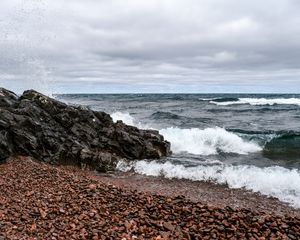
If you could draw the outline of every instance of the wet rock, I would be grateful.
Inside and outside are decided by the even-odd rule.
[[[3,88],[0,88],[0,107],[11,107],[16,103],[17,103],[18,100],[18,96],[14,93],[10,91]]]
[[[97,170],[101,172],[111,171],[115,169],[117,161],[121,159],[133,160],[140,159],[157,159],[170,154],[170,145],[157,131],[149,130],[141,130],[135,127],[126,125],[121,121],[114,123],[109,115],[103,112],[97,112],[86,108],[68,105],[46,96],[33,90],[25,91],[21,97],[5,89],[0,88],[0,163],[11,156],[18,155],[30,156],[36,159],[54,164],[71,164],[79,166],[83,168]]]

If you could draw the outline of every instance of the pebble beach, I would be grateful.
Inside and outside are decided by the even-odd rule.
[[[94,172],[81,170],[75,167],[65,166],[53,166],[35,161],[30,158],[18,157],[0,165],[0,239],[110,239],[266,239],[300,239],[300,222],[299,211],[283,204],[278,206],[278,211],[271,205],[275,211],[268,211],[268,204],[281,204],[274,199],[266,200],[264,209],[244,208],[238,208],[228,205],[221,199],[219,204],[215,201],[208,203],[206,198],[203,202],[199,199],[188,196],[177,195],[164,189],[164,194],[158,192],[144,184],[144,190],[136,184],[131,184],[131,188],[125,186],[120,177],[99,176]],[[131,179],[138,178],[130,176]]]

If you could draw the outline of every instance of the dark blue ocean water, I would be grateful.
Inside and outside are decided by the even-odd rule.
[[[72,95],[58,95],[57,98],[71,104],[77,104],[86,106],[94,110],[104,111],[111,114],[114,120],[123,120],[125,123],[143,128],[153,128],[159,130],[164,137],[171,142],[172,156],[160,161],[137,161],[129,166],[124,163],[120,163],[119,169],[125,171],[132,168],[138,173],[156,176],[162,175],[171,178],[184,178],[202,181],[212,181],[218,183],[225,183],[232,187],[242,187],[276,197],[300,207],[300,95],[294,94],[275,95],[265,94],[106,94],[74,94]]]

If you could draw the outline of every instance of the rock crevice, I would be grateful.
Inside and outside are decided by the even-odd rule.
[[[79,106],[70,106],[32,90],[25,91],[20,97],[8,90],[0,87],[0,162],[3,162],[10,157],[18,155],[22,155],[34,157],[35,159],[55,164],[72,164],[103,172],[115,169],[117,161],[121,159],[133,160],[140,159],[157,159],[170,154],[170,143],[164,140],[163,136],[158,131],[150,130],[142,130],[135,127],[126,125],[121,121],[114,123],[110,115],[103,112],[98,112]]]

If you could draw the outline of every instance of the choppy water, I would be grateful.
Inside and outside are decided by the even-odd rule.
[[[164,137],[171,142],[172,156],[159,161],[137,161],[129,166],[124,163],[119,163],[119,169],[125,171],[132,168],[138,173],[156,176],[164,176],[170,178],[182,178],[196,180],[212,181],[216,183],[225,184],[233,188],[244,188],[277,197],[283,201],[286,201],[300,208],[300,95],[210,94],[116,94],[114,95],[58,95],[59,99],[72,104],[81,104],[96,110],[104,111],[111,114],[114,120],[123,120],[125,123],[143,128],[157,128]]]

